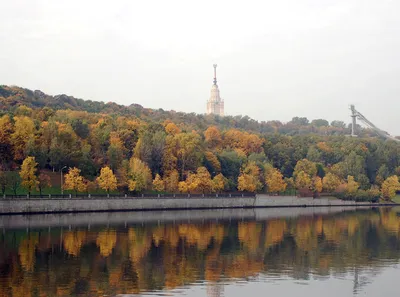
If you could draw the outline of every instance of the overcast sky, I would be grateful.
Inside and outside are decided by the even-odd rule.
[[[285,122],[296,116],[305,116],[310,119],[321,118],[350,122],[348,106],[353,102],[357,109],[378,126],[392,134],[400,135],[400,58],[400,1],[378,0],[286,0],[275,1],[161,0],[92,1],[85,0],[0,0],[0,84],[15,85],[32,89],[39,89],[51,95],[63,93],[84,99],[115,102],[126,105],[137,103],[147,107],[198,113],[205,113],[213,76],[212,63],[218,63],[217,73],[221,96],[225,101],[225,112],[229,115],[247,115],[258,120],[280,120]]]

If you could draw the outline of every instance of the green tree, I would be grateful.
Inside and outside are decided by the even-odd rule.
[[[8,184],[8,180],[6,172],[2,170],[1,166],[0,169],[0,186],[1,194],[4,195],[6,190],[6,188]]]
[[[317,167],[315,163],[310,161],[306,159],[303,159],[298,161],[294,169],[293,177],[294,175],[295,179],[299,173],[302,172],[303,172],[309,175],[309,177],[312,177],[316,175],[317,173]]]

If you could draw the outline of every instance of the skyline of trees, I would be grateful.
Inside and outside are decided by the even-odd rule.
[[[387,179],[391,178],[391,184],[398,192],[395,180],[400,174],[400,145],[396,142],[373,137],[347,138],[348,126],[338,121],[328,122],[322,119],[310,121],[303,117],[294,117],[291,122],[284,124],[277,122],[253,122],[249,119],[230,117],[223,118],[143,109],[138,114],[126,107],[111,108],[108,104],[86,101],[75,101],[68,96],[57,98],[15,87],[0,86],[0,103],[5,107],[0,118],[0,183],[2,191],[15,192],[19,182],[12,172],[20,171],[23,161],[32,156],[37,164],[36,177],[30,188],[23,182],[28,192],[37,187],[43,190],[48,183],[44,180],[40,183],[39,176],[65,167],[79,169],[84,186],[71,188],[84,193],[95,186],[95,179],[100,175],[102,168],[108,167],[117,181],[117,191],[125,192],[130,191],[139,192],[157,189],[168,192],[185,191],[203,192],[214,191],[251,191],[275,193],[297,189],[300,194],[318,196],[321,191],[332,192],[340,191],[355,197],[360,190],[374,192],[381,189]],[[385,192],[384,197],[392,197],[393,189]],[[363,130],[364,135],[369,135],[367,130]]]

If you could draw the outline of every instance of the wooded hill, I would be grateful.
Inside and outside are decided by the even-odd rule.
[[[317,195],[321,192],[343,192],[355,197],[358,189],[370,190],[373,197],[380,189],[385,197],[393,196],[399,186],[397,177],[400,173],[400,144],[377,138],[368,130],[362,130],[362,137],[354,138],[348,137],[349,129],[343,122],[335,121],[329,124],[326,120],[320,119],[309,122],[307,118],[295,117],[286,124],[276,121],[258,122],[247,117],[235,116],[221,117],[142,108],[140,105],[123,106],[113,103],[86,101],[65,95],[49,96],[40,91],[32,91],[16,87],[0,86],[0,163],[3,171],[18,170],[25,159],[30,164],[37,164],[37,170],[31,174],[29,167],[24,170],[30,177],[38,176],[41,169],[59,170],[64,167],[80,169],[73,174],[80,174],[87,179],[77,190],[87,190],[90,181],[100,174],[100,168],[109,167],[116,176],[119,190],[140,192],[152,189],[161,192],[205,192],[229,190],[281,192],[291,188]],[[31,185],[36,186],[36,180]]]
[[[283,123],[279,121],[263,121],[259,122],[247,116],[228,116],[222,117],[210,115],[169,111],[165,111],[162,109],[153,109],[145,108],[138,104],[132,104],[128,107],[111,102],[106,103],[95,101],[78,99],[64,94],[53,96],[48,95],[39,90],[34,91],[14,86],[10,86],[0,85],[0,114],[14,113],[19,106],[23,105],[32,108],[49,108],[53,110],[61,110],[84,111],[91,113],[99,113],[111,115],[134,116],[139,118],[144,121],[154,123],[161,123],[166,120],[170,120],[176,124],[182,124],[189,129],[201,129],[205,130],[208,126],[214,125],[221,129],[237,128],[260,133],[276,133],[292,135],[313,133],[324,135],[349,135],[351,130],[343,121],[333,121],[330,123],[323,119],[317,119],[310,122],[307,118],[301,117],[294,117],[289,123]],[[362,135],[374,136],[373,132],[358,127],[361,131]]]

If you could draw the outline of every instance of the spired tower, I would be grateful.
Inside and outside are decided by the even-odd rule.
[[[224,116],[224,101],[220,98],[220,94],[219,89],[217,83],[216,72],[217,64],[213,64],[214,70],[214,77],[213,84],[211,90],[211,94],[210,98],[207,102],[207,114],[213,114],[221,116]]]

